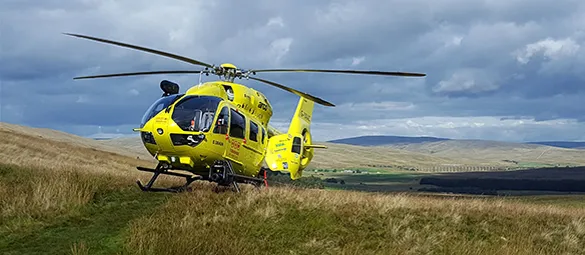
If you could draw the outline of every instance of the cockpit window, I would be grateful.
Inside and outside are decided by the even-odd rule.
[[[221,100],[220,98],[212,96],[190,96],[184,98],[174,106],[172,117],[173,121],[184,131],[201,131],[205,132],[209,131],[213,123],[214,116],[217,109],[218,105]]]
[[[142,118],[140,127],[142,128],[145,124],[147,122],[157,114],[164,109],[170,105],[178,99],[184,95],[185,94],[180,94],[178,95],[173,95],[162,97],[155,101],[148,109],[145,113]]]

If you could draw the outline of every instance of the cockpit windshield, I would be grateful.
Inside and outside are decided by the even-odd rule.
[[[182,96],[185,94],[179,94],[177,95],[173,95],[162,97],[160,98],[151,105],[145,113],[142,118],[140,127],[142,128],[145,124],[147,122],[153,117],[161,111],[170,105]]]
[[[220,98],[212,96],[190,96],[184,98],[175,105],[172,116],[173,121],[184,131],[201,131],[205,132],[209,131],[212,126],[215,113],[217,109],[218,105],[221,100]]]

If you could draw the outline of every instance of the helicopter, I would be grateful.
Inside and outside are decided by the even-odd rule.
[[[308,166],[314,155],[314,149],[327,149],[324,145],[313,144],[310,128],[315,103],[329,107],[336,105],[322,99],[275,82],[255,77],[256,73],[279,72],[306,72],[360,74],[413,77],[425,77],[423,73],[321,69],[241,69],[230,63],[214,65],[183,56],[117,41],[79,34],[62,33],[66,35],[119,46],[162,56],[200,66],[202,70],[176,70],[133,72],[73,77],[73,79],[86,79],[143,75],[170,74],[199,74],[199,83],[192,86],[182,93],[178,84],[165,79],[161,81],[159,86],[163,93],[145,112],[138,127],[132,130],[139,133],[144,147],[158,162],[155,168],[135,167],[141,171],[153,172],[152,177],[145,186],[137,179],[137,184],[142,191],[165,191],[178,192],[186,190],[193,181],[202,180],[216,183],[217,186],[232,187],[236,192],[240,192],[239,183],[245,183],[260,186],[267,186],[267,173],[282,173],[290,176],[293,181],[302,177],[303,170]],[[259,91],[234,81],[237,79],[255,80],[282,89],[300,97],[287,131],[283,132],[271,126],[270,121],[273,114],[272,107],[267,97]],[[170,188],[157,188],[152,185],[160,174],[182,177],[186,180],[184,185]],[[219,79],[202,83],[201,76],[216,75]]]

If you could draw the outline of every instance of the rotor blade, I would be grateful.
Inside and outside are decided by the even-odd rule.
[[[160,55],[179,60],[193,64],[207,67],[212,68],[212,65],[192,59],[185,57],[153,49],[145,48],[140,46],[132,45],[125,43],[94,37],[76,34],[68,33],[63,33],[67,35],[83,38],[101,42],[106,43],[112,44],[120,46],[148,52],[151,53]]]
[[[297,90],[291,88],[274,82],[258,78],[252,77],[248,77],[248,78],[269,84],[287,91],[297,95],[311,100],[322,105],[329,106],[335,106],[335,105],[322,99],[313,96]]]
[[[97,78],[114,77],[127,76],[142,75],[163,74],[187,74],[196,73],[200,73],[203,71],[149,71],[145,72],[136,72],[124,73],[108,74],[100,75],[86,76],[76,77],[72,79],[82,79]]]
[[[419,77],[426,76],[426,74],[422,73],[397,72],[373,71],[349,70],[342,70],[320,69],[261,69],[257,70],[248,70],[253,73],[262,72],[313,72],[334,73],[338,73],[361,74],[380,75],[399,76],[408,76]]]

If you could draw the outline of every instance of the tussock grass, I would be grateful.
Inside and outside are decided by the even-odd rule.
[[[70,170],[56,171],[48,169],[30,169],[7,165],[0,167],[0,219],[6,219],[16,217],[25,218],[39,218],[57,215],[83,205],[87,203],[100,191],[112,190],[120,186],[114,178],[97,178],[89,174]]]
[[[204,190],[200,190],[179,196],[163,206],[151,216],[133,222],[127,249],[139,254],[286,254],[510,254],[582,254],[585,249],[585,209],[557,207],[522,203],[502,199],[490,200],[463,198],[457,199],[422,197],[403,194],[387,195],[340,191],[305,190],[289,188],[272,188],[266,191],[245,190],[242,194],[217,194]]]
[[[86,242],[81,242],[77,243],[74,243],[71,247],[71,254],[76,255],[82,255],[89,254],[89,251],[85,243]]]

